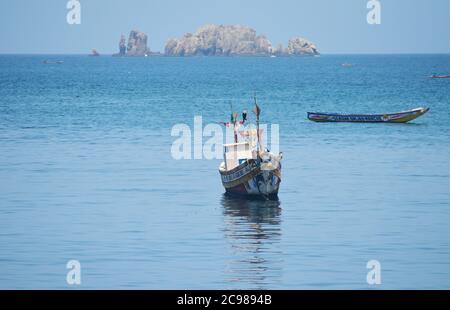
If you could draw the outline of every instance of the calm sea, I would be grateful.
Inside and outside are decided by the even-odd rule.
[[[371,288],[366,281],[368,260],[378,260],[381,265],[382,289],[423,289],[450,288],[450,79],[432,80],[429,75],[450,72],[450,55],[325,56],[310,58],[128,58],[73,56],[0,56],[0,288],[72,288],[66,282],[66,263],[73,258],[81,263],[81,288],[129,288],[200,289],[245,288],[324,289]],[[177,122],[193,126],[194,115],[202,115],[204,124],[228,120],[230,101],[237,111],[251,107],[253,91],[258,94],[264,123],[279,123],[284,170],[279,202],[237,200],[224,197],[218,170],[219,160],[173,160],[170,151],[172,142],[171,129]],[[317,124],[306,120],[306,111],[381,113],[419,107],[430,106],[430,113],[409,124]],[[44,60],[63,60],[63,64],[42,64]]]

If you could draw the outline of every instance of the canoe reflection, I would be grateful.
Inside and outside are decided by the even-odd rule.
[[[226,239],[230,245],[229,251],[231,254],[227,266],[225,277],[227,284],[234,288],[261,289],[268,288],[272,288],[280,283],[282,260],[282,253],[280,243],[282,234],[281,229],[281,210],[279,201],[272,201],[250,200],[240,198],[236,198],[224,195],[221,201],[223,208],[224,220],[225,224],[224,231]]]

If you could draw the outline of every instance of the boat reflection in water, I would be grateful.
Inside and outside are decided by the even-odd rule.
[[[230,259],[228,262],[225,277],[226,284],[229,288],[258,289],[273,288],[280,284],[282,272],[282,254],[280,242],[282,236],[281,225],[281,210],[279,201],[267,200],[252,200],[233,197],[226,194],[222,197],[221,203],[223,207],[224,219],[225,224],[224,231],[226,239],[231,246],[225,251],[230,254]]]

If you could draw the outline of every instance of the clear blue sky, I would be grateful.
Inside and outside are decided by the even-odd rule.
[[[221,0],[80,0],[82,8],[81,25],[68,25],[66,21],[66,0],[0,0],[0,53],[88,53],[91,48],[96,48],[103,54],[116,52],[120,34],[128,34],[130,30],[137,29],[146,32],[149,36],[149,46],[154,51],[162,51],[167,39],[180,36],[186,32],[193,32],[200,26],[207,23],[248,25],[256,29],[258,33],[267,35],[273,44],[286,43],[291,36],[303,36],[314,42],[322,53],[450,53],[450,0],[380,0],[382,5],[382,24],[375,26],[366,23],[367,0]]]

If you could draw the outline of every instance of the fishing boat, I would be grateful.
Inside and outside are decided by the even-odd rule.
[[[318,113],[308,112],[308,119],[315,122],[352,122],[375,123],[405,123],[415,119],[423,115],[429,111],[429,108],[424,108],[420,107],[422,108],[418,108],[406,111],[394,113],[380,114],[348,114],[326,113]]]
[[[233,112],[229,123],[223,123],[228,127],[233,127],[234,133],[234,143],[224,145],[224,159],[219,168],[221,179],[227,194],[238,196],[243,196],[267,199],[277,199],[279,188],[281,181],[281,167],[282,153],[275,155],[263,147],[261,141],[262,130],[259,127],[259,117],[261,111],[255,99],[256,129],[247,128],[240,131],[240,128],[247,124],[247,111],[243,112],[241,122],[237,118],[237,113]],[[242,141],[239,141],[238,134],[242,137]]]
[[[450,74],[448,75],[432,75],[431,78],[436,79],[441,79],[450,78]]]
[[[43,63],[46,64],[63,64],[64,62],[65,61],[57,60],[59,61],[54,61],[44,60]]]

